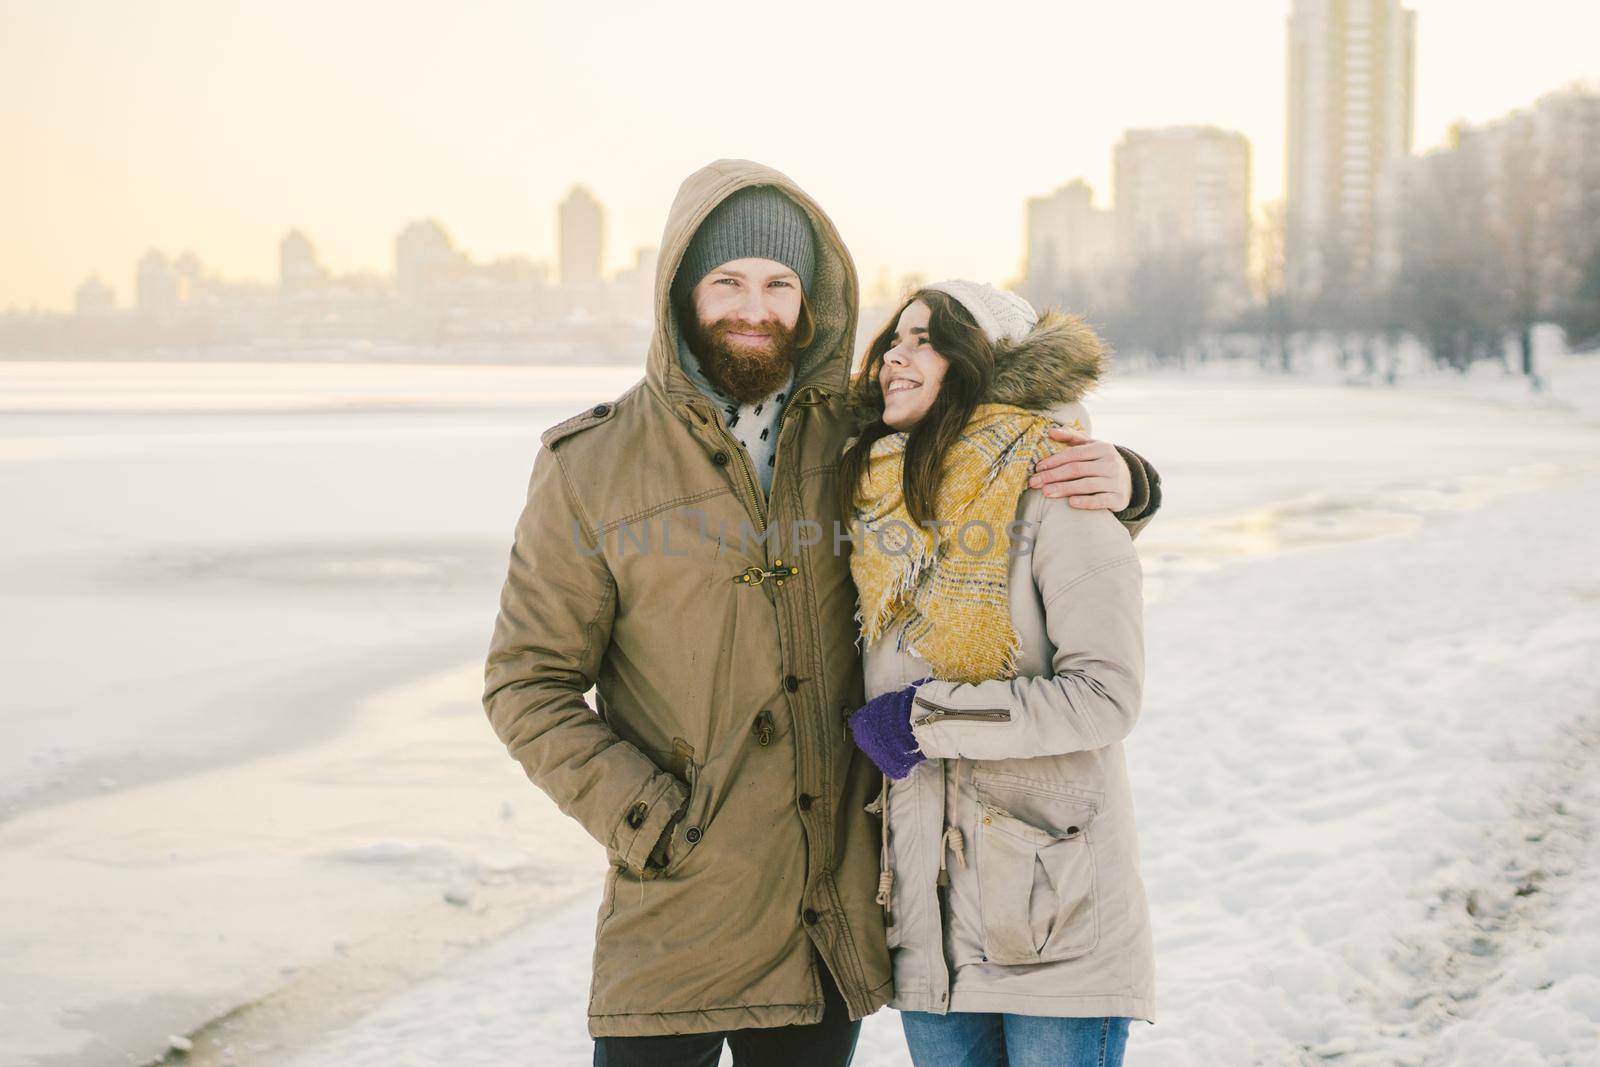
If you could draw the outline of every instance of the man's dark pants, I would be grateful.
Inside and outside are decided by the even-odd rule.
[[[595,1039],[594,1067],[717,1067],[725,1039],[732,1051],[734,1067],[849,1067],[862,1023],[849,1021],[847,1009],[823,961],[815,957],[824,996],[824,1017],[819,1023],[710,1033],[648,1037],[603,1037]]]

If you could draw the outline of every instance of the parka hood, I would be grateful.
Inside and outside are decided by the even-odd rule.
[[[1108,354],[1100,336],[1078,316],[1051,310],[1020,340],[996,345],[996,373],[984,400],[1034,410],[1047,411],[1079,400],[1096,385],[1105,370]]]
[[[775,169],[746,159],[720,159],[695,171],[682,182],[672,204],[660,244],[655,281],[655,328],[647,359],[646,384],[667,400],[703,401],[703,396],[683,370],[676,351],[680,328],[671,299],[672,281],[697,229],[716,206],[733,193],[748,186],[775,186],[795,201],[809,216],[816,240],[816,268],[808,299],[816,329],[814,341],[797,355],[794,391],[796,398],[809,390],[829,395],[843,394],[847,386],[858,312],[858,281],[855,267],[835,227],[817,203],[791,179]]]

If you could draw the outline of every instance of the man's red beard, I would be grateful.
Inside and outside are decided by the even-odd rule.
[[[794,330],[775,320],[754,324],[730,318],[705,326],[693,312],[680,317],[685,329],[685,339],[707,379],[718,389],[741,403],[750,403],[768,396],[786,383],[794,366],[795,348]],[[759,344],[733,340],[729,335],[736,332],[765,334],[766,340]]]

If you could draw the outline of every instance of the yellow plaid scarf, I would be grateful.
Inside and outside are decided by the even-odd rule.
[[[903,496],[903,465],[908,431],[892,433],[871,444],[865,473],[856,490],[851,568],[861,603],[855,620],[869,646],[904,614],[906,621],[897,648],[928,660],[937,679],[964,682],[1013,677],[1019,665],[1022,644],[1010,621],[1008,595],[1011,531],[1018,501],[1036,460],[1054,452],[1058,446],[1045,435],[1053,420],[1010,404],[981,404],[943,458],[933,526],[919,529],[911,520]]]

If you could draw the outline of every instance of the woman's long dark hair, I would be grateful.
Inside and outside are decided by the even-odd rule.
[[[943,457],[969,421],[976,406],[987,393],[994,375],[995,348],[964,306],[940,290],[917,289],[899,307],[869,345],[862,370],[851,380],[847,404],[865,426],[857,440],[843,452],[838,469],[839,512],[847,525],[853,520],[855,491],[865,473],[872,443],[896,431],[883,422],[884,400],[879,377],[901,315],[910,304],[920,301],[930,309],[928,340],[933,349],[949,363],[933,406],[909,432],[903,470],[903,493],[912,521],[920,526],[934,518]]]

